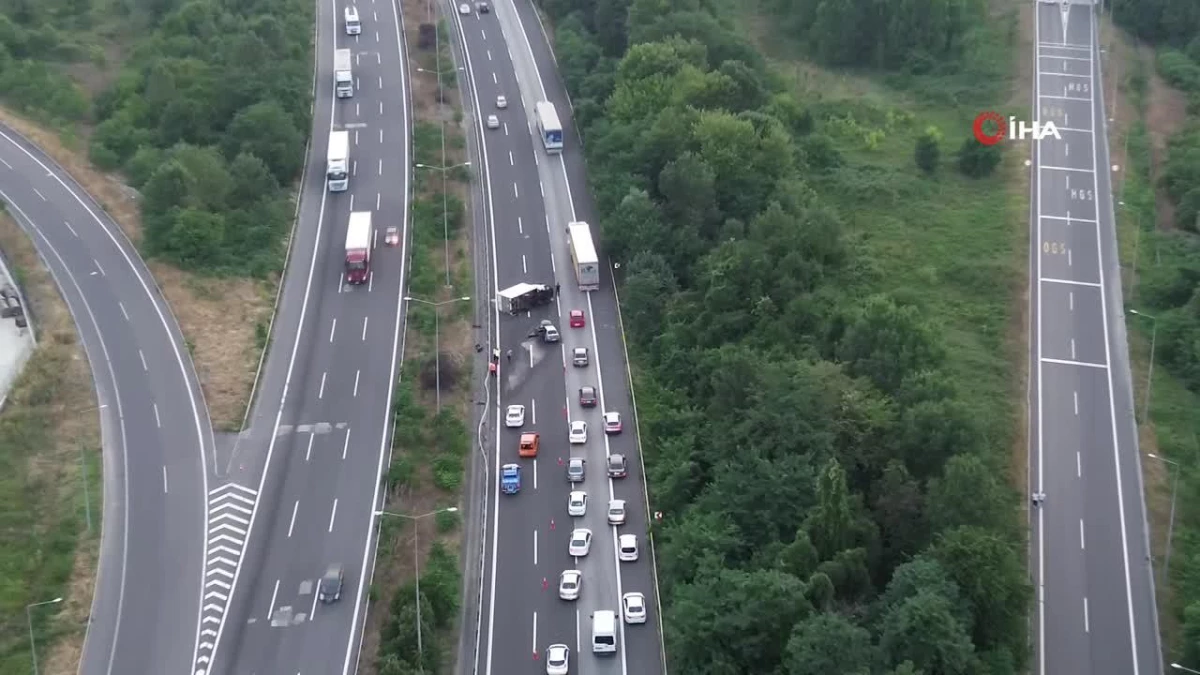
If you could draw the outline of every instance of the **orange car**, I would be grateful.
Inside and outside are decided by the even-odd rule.
[[[537,433],[525,433],[520,435],[519,448],[519,456],[525,458],[530,458],[537,457],[540,441],[540,435]]]

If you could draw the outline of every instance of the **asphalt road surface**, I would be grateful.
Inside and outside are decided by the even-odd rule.
[[[31,143],[8,128],[0,127],[0,194],[9,212],[30,236],[65,299],[90,363],[100,409],[78,411],[79,415],[101,415],[104,497],[100,564],[80,672],[88,675],[187,671],[197,646],[205,529],[205,499],[214,444],[203,395],[177,323],[144,264],[121,230],[66,172]]]
[[[598,222],[587,194],[582,155],[571,121],[570,105],[533,6],[523,1],[500,0],[488,14],[455,15],[460,46],[465,46],[466,90],[475,107],[486,195],[486,215],[491,224],[495,289],[521,282],[560,284],[558,302],[527,315],[498,315],[498,347],[515,352],[512,361],[501,359],[494,413],[495,447],[490,448],[488,522],[476,672],[501,675],[541,669],[547,646],[561,642],[572,648],[571,671],[584,674],[663,673],[660,622],[651,549],[647,537],[648,515],[632,398],[613,281],[605,263],[600,292],[582,293],[575,282],[565,231],[570,221]],[[591,613],[602,608],[619,612],[622,593],[644,592],[650,609],[646,625],[621,625],[616,655],[601,656],[591,653]],[[551,100],[564,124],[566,147],[563,155],[547,155],[532,121],[535,101]],[[516,496],[500,495],[496,479],[501,463],[518,462],[523,466],[523,490]],[[560,573],[570,568],[583,571],[582,593],[578,601],[561,601],[557,592]],[[568,538],[574,527],[590,528],[594,535],[589,555],[577,558],[568,555]],[[617,562],[616,536],[630,533],[638,535],[640,556],[637,562]],[[522,430],[541,434],[541,449],[537,459],[518,459],[517,442]],[[563,342],[547,346],[527,335],[544,318],[559,326]],[[628,478],[610,480],[604,471],[609,453],[623,453],[628,459]],[[587,515],[574,519],[567,514],[567,497],[572,488],[588,492]],[[504,409],[513,403],[526,406],[526,425],[520,430],[503,428]],[[565,463],[572,456],[586,459],[586,481],[573,486],[566,481]],[[626,500],[627,522],[619,528],[607,525],[607,503],[613,498]],[[571,447],[567,441],[569,423],[575,419],[588,422],[588,441]],[[625,433],[609,436],[603,434],[602,412],[621,412]],[[588,347],[592,360],[587,368],[569,366],[566,357],[576,346]],[[599,406],[583,409],[577,400],[582,386],[597,387]],[[567,313],[572,309],[584,310],[587,324],[582,328],[568,328]],[[500,129],[485,129],[482,121],[491,113],[500,117]],[[507,108],[497,108],[498,95],[507,97]]]
[[[1039,122],[1054,121],[1062,140],[1047,137],[1034,144],[1031,257],[1033,317],[1031,348],[1031,490],[1046,495],[1043,504],[1034,510],[1033,568],[1037,585],[1037,673],[1044,675],[1148,675],[1161,673],[1153,587],[1128,364],[1113,213],[1096,20],[1090,5],[1049,3],[1037,5],[1036,112]]]
[[[212,672],[224,675],[312,674],[351,673],[356,668],[366,606],[366,590],[374,563],[375,510],[380,498],[380,475],[386,460],[392,386],[401,348],[401,295],[406,267],[406,246],[387,247],[383,239],[387,226],[399,227],[403,243],[408,241],[409,111],[402,27],[395,2],[332,0],[318,5],[314,126],[295,237],[271,344],[248,429],[237,441],[229,465],[231,479],[240,485],[258,487],[257,503],[240,536],[249,543],[233,581],[229,608],[218,630]],[[370,283],[358,286],[343,284],[344,241],[351,211],[371,211],[376,235]],[[350,130],[352,172],[347,192],[327,192],[324,172],[329,131]],[[346,48],[353,50],[356,91],[350,99],[333,98],[333,49]],[[317,603],[316,581],[332,563],[344,564],[345,582],[339,603]],[[348,37],[343,28],[343,11],[350,3],[358,6],[362,34]]]

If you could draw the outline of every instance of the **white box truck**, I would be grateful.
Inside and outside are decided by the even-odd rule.
[[[354,82],[352,70],[352,54],[350,49],[336,49],[334,59],[335,91],[337,98],[345,98],[352,97],[354,92]]]
[[[351,212],[345,244],[345,276],[348,283],[355,285],[366,283],[369,279],[371,272],[370,268],[371,250],[373,241],[372,212]]]
[[[597,253],[588,223],[584,222],[573,222],[568,224],[567,231],[571,257],[577,280],[580,290],[585,291],[599,290],[599,263]]]
[[[611,610],[597,610],[592,615],[592,651],[598,654],[615,653],[617,649],[617,632],[616,613]]]
[[[349,132],[344,130],[330,132],[327,159],[327,180],[329,191],[340,192],[348,189],[349,167]]]
[[[550,303],[553,299],[555,292],[554,287],[542,284],[520,283],[497,292],[497,302],[500,310],[512,314],[529,310],[536,307]]]

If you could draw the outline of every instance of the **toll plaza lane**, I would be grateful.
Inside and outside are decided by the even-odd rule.
[[[204,497],[211,474],[213,439],[205,402],[179,327],[143,261],[120,229],[67,173],[37,147],[7,127],[0,127],[0,194],[10,214],[27,233],[51,273],[71,313],[93,375],[99,409],[77,411],[81,415],[99,415],[105,459],[103,531],[98,575],[80,669],[81,673],[163,672],[187,670],[195,650],[200,607],[205,531]],[[173,616],[177,620],[163,623],[161,616]]]
[[[562,563],[533,578],[545,591],[535,594],[507,584],[534,564],[524,536],[512,535],[513,529],[539,527],[539,548],[544,552],[547,515],[555,521],[556,547],[564,558],[569,529],[563,528],[569,487],[562,478],[552,481],[549,511],[542,511],[546,460],[540,460],[537,503],[495,495],[495,522],[488,548],[491,594],[485,591],[482,659],[488,672],[509,672],[530,656],[523,644],[536,653],[559,641],[574,648],[573,668],[585,673],[627,672],[631,660],[640,672],[661,661],[657,615],[646,626],[620,627],[619,653],[611,658],[593,656],[590,649],[590,614],[599,608],[618,611],[622,591],[645,592],[654,614],[658,612],[646,527],[647,513],[635,433],[604,436],[601,415],[607,409],[621,412],[630,431],[634,419],[614,297],[605,291],[585,295],[577,290],[565,241],[566,223],[576,220],[597,222],[583,196],[587,192],[581,174],[572,194],[563,162],[581,154],[573,144],[565,93],[556,82],[544,86],[540,71],[553,74],[553,64],[538,25],[527,23],[524,4],[494,3],[492,14],[457,18],[479,119],[493,113],[502,119],[502,131],[479,128],[488,162],[485,170],[493,202],[498,289],[519,281],[542,282],[543,268],[530,266],[531,257],[548,261],[561,293],[550,317],[563,332],[563,353],[576,346],[588,346],[593,362],[587,369],[564,365],[566,409],[552,431],[544,430],[546,402],[538,398],[538,427],[548,448],[562,447],[570,419],[589,423],[589,442],[567,452],[587,459],[585,486],[590,498],[587,515],[571,526],[589,527],[594,534],[591,553],[577,564],[584,574],[582,598],[574,603],[558,601],[555,587]],[[532,129],[529,112],[537,100],[552,100],[563,122],[568,145],[563,156],[547,156]],[[530,195],[545,209],[544,227],[530,230],[523,215],[518,238],[510,235],[513,218],[504,199],[510,182],[514,201]],[[543,318],[536,312],[525,320],[501,318],[499,344],[507,350],[514,340],[527,340],[525,328]],[[642,555],[636,563],[616,562],[617,531],[637,534]],[[603,473],[606,456],[619,451],[629,459],[629,477],[613,482]],[[607,526],[604,507],[612,496],[627,500],[627,522],[618,528]],[[599,406],[589,409],[578,406],[578,389],[586,384],[598,388]],[[564,327],[567,310],[584,309],[588,325],[580,330]],[[513,451],[501,434],[493,475]],[[501,394],[496,421],[510,400],[501,362]],[[508,109],[496,112],[492,106],[498,93],[507,96]],[[529,176],[537,176],[537,194],[522,185]],[[516,150],[499,143],[516,135]],[[536,569],[543,570],[547,558],[539,553]],[[601,287],[612,288],[612,278],[605,274]],[[544,54],[545,62],[534,62],[536,53]],[[546,370],[540,377],[558,378]]]
[[[1040,3],[1037,8],[1035,112],[1060,127],[1061,140],[1048,137],[1034,143],[1031,260],[1033,325],[1031,331],[1031,491],[1034,495],[1032,556],[1037,590],[1037,673],[1041,674],[1160,674],[1152,583],[1123,326],[1120,280],[1104,132],[1103,93],[1092,86],[1101,81],[1093,9],[1082,3]]]
[[[299,212],[297,243],[292,252],[282,300],[276,341],[264,369],[251,424],[231,461],[232,474],[248,484],[259,483],[259,504],[250,523],[245,563],[238,571],[231,608],[221,629],[214,671],[237,673],[352,673],[357,667],[366,607],[366,591],[374,566],[375,511],[380,507],[380,477],[388,452],[391,392],[401,350],[401,302],[408,236],[409,116],[400,18],[393,3],[336,1],[319,5],[314,127]],[[343,278],[344,250],[351,211],[372,213],[371,272],[367,283],[352,286]],[[348,191],[333,194],[326,189],[324,160],[330,131],[350,130],[351,167]],[[354,97],[333,98],[333,49],[350,48],[356,83]],[[318,579],[335,563],[344,567],[344,581],[339,601],[325,605],[317,600]],[[362,23],[361,35],[346,36],[340,19],[347,6],[356,6]],[[402,245],[382,246],[382,229],[398,227]]]

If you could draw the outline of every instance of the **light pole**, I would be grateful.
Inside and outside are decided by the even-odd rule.
[[[458,511],[458,507],[448,507],[415,516],[382,510],[375,511],[375,516],[390,516],[402,518],[413,521],[415,597],[416,604],[417,643],[421,669],[423,673],[423,658],[420,589],[419,557],[418,534],[419,530],[418,526],[419,521],[427,517],[436,515],[444,512],[453,513]]]
[[[1152,453],[1146,453],[1150,457],[1159,460],[1172,466],[1174,470],[1173,475],[1171,493],[1171,503],[1167,536],[1165,548],[1163,569],[1162,574],[1162,583],[1169,583],[1169,565],[1174,524],[1177,490],[1178,483],[1181,466],[1178,462]]]
[[[59,597],[52,600],[34,603],[32,603],[26,606],[32,660],[34,675],[38,675],[39,671],[38,666],[34,631],[32,621],[32,609],[39,606],[54,604],[60,603],[64,598]]]
[[[1129,309],[1130,313],[1150,320],[1152,323],[1152,337],[1150,351],[1150,357],[1147,377],[1146,394],[1144,399],[1142,420],[1145,424],[1149,419],[1148,415],[1152,389],[1152,378],[1153,374],[1156,344],[1157,317],[1140,312],[1135,309]]]
[[[433,307],[435,315],[435,374],[436,406],[439,413],[441,408],[440,393],[441,395],[440,382],[440,306],[462,301],[469,301],[471,296],[465,296],[448,300],[441,302],[433,302],[410,296],[404,296],[405,301],[422,303]]]
[[[436,166],[418,163],[414,167],[440,171],[442,176],[443,219],[445,260],[444,264],[446,281],[445,286],[451,287],[450,275],[448,219],[447,172],[453,169],[460,167],[470,166],[471,162],[469,161],[449,166]],[[443,152],[442,161],[445,162],[444,138],[444,132],[443,131]]]
[[[1171,663],[1170,666],[1174,669],[1181,670],[1185,672],[1200,675],[1200,671],[1194,670],[1181,665],[1177,663]]]

